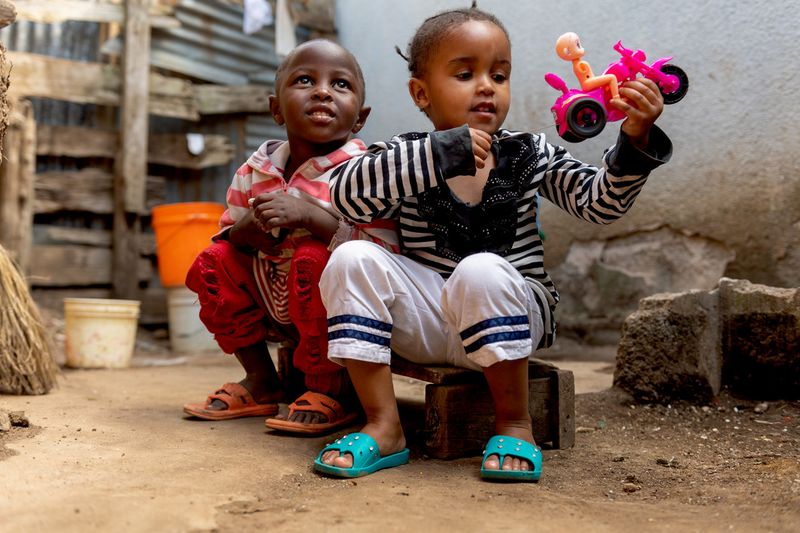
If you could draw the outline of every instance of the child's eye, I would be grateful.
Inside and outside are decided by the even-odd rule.
[[[460,80],[467,80],[471,79],[472,75],[472,73],[468,71],[462,71],[464,72],[459,72],[455,74],[455,77]]]
[[[333,82],[333,86],[338,89],[350,89],[351,85],[349,81],[342,79],[340,79]]]
[[[497,73],[492,75],[493,80],[497,83],[504,83],[508,79],[507,75],[506,75],[502,73]]]
[[[312,82],[311,78],[309,76],[305,75],[301,75],[296,78],[294,82],[295,84],[304,85],[311,84]]]

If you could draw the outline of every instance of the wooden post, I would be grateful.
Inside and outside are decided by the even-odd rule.
[[[141,228],[140,216],[145,213],[145,199],[147,168],[147,149],[148,127],[150,29],[148,21],[148,0],[125,0],[124,50],[122,60],[122,90],[120,112],[120,150],[115,162],[113,241],[113,290],[116,297],[136,299],[139,291],[137,270],[138,260],[138,241]]]
[[[31,250],[34,202],[34,185],[36,158],[36,125],[30,100],[18,100],[12,104],[7,133],[3,148],[4,161],[0,167],[0,242],[6,247],[24,275],[28,274]]]
[[[23,115],[22,136],[23,143],[20,154],[20,174],[18,196],[19,223],[17,236],[18,250],[17,262],[23,274],[29,273],[30,269],[33,241],[33,232],[35,192],[37,126],[34,116],[33,107],[29,100],[25,100],[20,109]]]

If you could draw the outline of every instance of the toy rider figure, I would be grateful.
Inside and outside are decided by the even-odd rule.
[[[573,70],[580,83],[581,87],[584,91],[589,91],[604,85],[608,85],[612,99],[619,97],[618,86],[616,77],[611,74],[607,74],[595,77],[588,62],[581,59],[585,54],[585,50],[581,45],[579,36],[573,32],[566,32],[557,39],[556,46],[556,53],[562,59],[568,61],[572,61],[573,66]]]

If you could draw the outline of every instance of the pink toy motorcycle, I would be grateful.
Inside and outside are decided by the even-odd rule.
[[[618,94],[618,85],[640,75],[652,80],[658,85],[665,104],[674,104],[684,97],[688,89],[688,77],[681,68],[668,63],[672,57],[661,58],[649,65],[645,64],[646,56],[642,50],[633,51],[624,47],[619,40],[613,47],[621,56],[619,60],[610,64],[601,76],[594,76],[588,63],[582,59],[584,52],[577,34],[567,33],[558,38],[556,52],[563,59],[572,61],[574,71],[581,84],[581,89],[568,89],[564,80],[552,73],[546,73],[545,82],[562,93],[551,108],[555,118],[558,134],[567,142],[579,142],[597,135],[602,131],[607,121],[616,121],[626,118],[624,113],[609,105],[609,101]]]

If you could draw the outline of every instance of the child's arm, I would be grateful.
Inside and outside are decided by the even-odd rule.
[[[273,228],[303,228],[323,242],[329,242],[337,232],[339,220],[331,214],[320,207],[281,191],[261,194],[255,197],[251,202],[254,220],[264,233],[270,234]]]
[[[541,189],[542,195],[569,213],[588,221],[601,224],[608,224],[624,215],[631,207],[652,170],[669,160],[671,153],[671,143],[668,138],[654,123],[663,108],[663,99],[654,83],[650,80],[642,79],[624,84],[620,93],[626,100],[615,100],[613,104],[628,115],[622,125],[617,144],[604,154],[604,168],[597,168],[583,163],[573,158],[564,148],[540,142],[540,162],[547,164]]]
[[[474,175],[478,166],[483,166],[483,161],[488,155],[491,143],[487,135],[480,132],[472,133],[466,125],[455,129],[427,133],[414,133],[396,137],[388,142],[375,143],[364,155],[350,160],[335,169],[330,177],[331,201],[337,210],[353,221],[365,223],[386,215],[401,200],[442,184],[447,178],[462,175]]]

